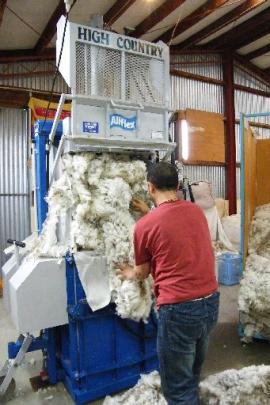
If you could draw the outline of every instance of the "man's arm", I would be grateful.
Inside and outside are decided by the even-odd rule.
[[[144,264],[131,266],[127,264],[117,264],[117,266],[119,270],[117,271],[117,275],[119,275],[122,280],[136,280],[140,281],[143,280],[149,276],[150,272],[150,262],[145,262]]]

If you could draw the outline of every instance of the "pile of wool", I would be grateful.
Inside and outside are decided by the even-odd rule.
[[[49,191],[47,199],[48,205],[48,214],[32,256],[36,257],[43,256],[60,257],[64,255],[68,249],[75,252],[79,249],[83,249],[107,256],[111,292],[119,315],[124,318],[139,320],[148,318],[152,304],[152,295],[151,280],[122,282],[116,274],[116,263],[125,262],[133,263],[133,243],[132,232],[138,215],[130,210],[130,203],[133,196],[147,199],[146,166],[142,160],[135,160],[127,155],[107,154],[97,154],[89,152],[71,155],[67,154],[61,158],[61,170],[62,174],[59,179],[54,182]]]
[[[42,231],[35,244],[31,253],[27,259],[32,259],[45,256],[56,257],[58,258],[64,255],[71,244],[70,240],[63,243],[59,243],[57,236],[57,226],[61,217],[66,216],[69,210],[75,203],[73,194],[71,190],[70,179],[67,173],[65,171],[62,176],[58,180],[54,182],[49,191],[47,199],[48,205],[48,213],[45,221],[43,225]]]
[[[260,365],[262,366],[251,366],[238,370],[232,369],[210,376],[200,383],[200,387],[201,405],[258,405],[269,404],[270,392],[270,366]]]
[[[200,403],[203,405],[258,405],[269,404],[270,390],[270,366],[252,366],[243,368],[239,370],[233,369],[226,370],[208,377],[200,383]],[[141,378],[135,386],[124,393],[113,397],[106,397],[102,405],[166,405],[167,403],[161,392],[160,381],[160,377],[157,370],[147,375],[142,375]]]
[[[134,281],[126,280],[119,283],[119,280],[112,276],[111,279],[111,286],[113,286],[114,294],[114,301],[116,304],[117,312],[120,317],[125,318],[132,319],[136,321],[142,320],[146,321],[150,313],[152,305],[152,280],[150,275],[145,281]]]
[[[248,248],[249,254],[256,254],[270,259],[270,204],[267,204],[257,207],[251,224],[249,239],[249,243]]]
[[[106,397],[102,405],[132,405],[136,404],[141,405],[166,405],[167,403],[161,393],[160,384],[160,377],[157,371],[155,371],[147,375],[141,375],[141,377],[137,384],[132,388],[124,393],[113,397]]]
[[[266,337],[270,337],[270,296],[269,292],[270,288],[270,260],[259,255],[252,254],[247,258],[244,276],[241,282],[239,297],[239,301],[240,321],[244,328],[245,341],[249,341],[255,334],[260,334]]]
[[[70,177],[65,170],[62,176],[52,184],[46,199],[48,203],[48,213],[45,221],[43,225],[42,231],[35,244],[33,250],[29,256],[29,259],[34,259],[38,257],[56,257],[58,258],[64,256],[66,252],[71,246],[71,240],[59,241],[57,234],[57,226],[62,219],[67,217],[69,211],[75,204],[75,196],[72,190],[70,179]]]
[[[269,296],[270,282],[270,203],[257,208],[251,224],[249,238],[248,251],[249,255],[247,258],[244,274],[241,283],[239,295],[239,300],[240,320],[244,328],[245,341],[249,341],[256,333],[266,337],[270,337],[270,298]]]

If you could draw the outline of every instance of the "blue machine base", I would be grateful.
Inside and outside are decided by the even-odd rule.
[[[49,381],[52,385],[62,380],[75,403],[79,405],[89,402],[134,386],[137,382],[141,374],[148,373],[159,369],[156,347],[157,323],[156,314],[152,311],[147,323],[121,319],[116,312],[115,305],[111,304],[100,310],[93,312],[87,303],[83,288],[80,281],[75,263],[72,255],[66,255],[66,262],[67,300],[68,324],[43,331],[42,336],[34,339],[28,351],[42,350],[46,359],[46,369]],[[20,337],[17,342],[9,344],[9,358],[14,358],[21,347],[22,340]]]
[[[120,391],[133,386],[138,381],[140,374],[147,373],[158,369],[158,362],[156,348],[156,338],[157,332],[156,315],[152,312],[147,324],[122,319],[116,314],[115,305],[111,304],[100,310],[92,312],[86,300],[73,257],[66,255],[66,273],[69,321],[68,325],[59,328],[57,362],[61,370],[62,378],[69,392],[76,404],[83,404]]]
[[[63,381],[70,395],[74,401],[76,405],[82,405],[87,403],[93,401],[106,397],[107,395],[111,395],[126,389],[133,387],[138,381],[140,377],[140,374],[123,378],[122,379],[103,386],[104,387],[97,387],[96,389],[88,390],[85,388],[79,389],[73,387],[72,381],[66,373]]]

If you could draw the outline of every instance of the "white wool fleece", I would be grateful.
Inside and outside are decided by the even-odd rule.
[[[247,258],[245,269],[241,283],[239,294],[239,300],[240,320],[244,328],[245,341],[250,341],[254,335],[259,334],[270,339],[270,297],[269,293],[270,289],[270,204],[266,204],[258,207],[257,206],[250,228],[248,250],[249,255]]]
[[[200,389],[201,405],[265,405],[269,404],[270,392],[270,366],[260,365],[262,366],[252,366],[243,368],[239,370],[232,369],[210,376],[200,383]]]
[[[160,382],[160,377],[157,371],[155,371],[146,375],[141,375],[141,378],[135,386],[124,393],[113,397],[106,397],[102,405],[158,405],[166,405],[167,403],[165,399],[161,393]]]
[[[270,293],[269,295],[270,287],[270,260],[261,256],[255,255],[251,255],[247,258],[244,277],[241,282],[239,297],[239,302],[240,320],[244,328],[244,332],[247,342],[257,333],[270,338]]]
[[[200,383],[200,403],[203,405],[269,405],[270,391],[270,366],[250,366],[239,370],[231,369],[213,375],[208,377]],[[109,396],[105,398],[103,405],[166,405],[167,403],[161,392],[161,388],[160,377],[157,370],[147,375],[143,375],[135,386],[124,393],[111,397]]]
[[[140,283],[136,281],[121,282],[116,273],[116,262],[133,262],[133,244],[132,231],[136,217],[135,213],[130,211],[130,202],[134,194],[138,197],[145,198],[147,193],[146,172],[146,167],[143,161],[131,159],[128,155],[105,154],[97,154],[90,152],[71,155],[67,154],[62,157],[62,176],[52,184],[47,200],[49,208],[47,218],[33,254],[34,257],[43,256],[62,257],[69,247],[75,252],[78,248],[88,250],[107,256],[111,292],[120,317],[147,321],[152,305],[152,294],[151,283],[148,279]],[[71,217],[69,230],[65,241],[58,241],[58,227]]]

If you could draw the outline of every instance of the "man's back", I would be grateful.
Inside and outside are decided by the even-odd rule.
[[[217,288],[214,266],[214,257],[207,222],[201,209],[195,204],[180,200],[172,202],[165,202],[137,222],[134,234],[134,241],[136,264],[138,265],[151,260],[151,269],[155,282],[155,290],[158,301],[158,305],[176,303],[190,300],[202,297],[213,293]]]

